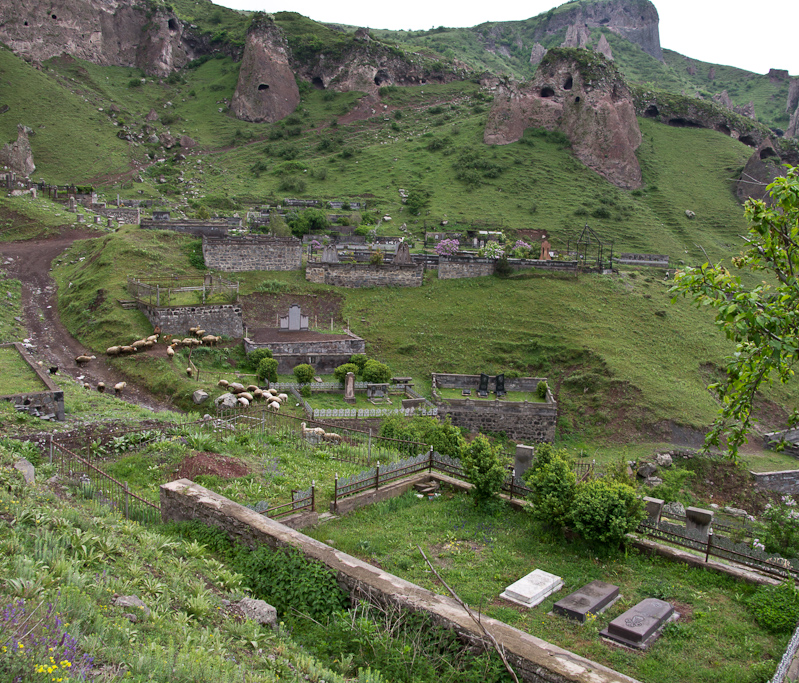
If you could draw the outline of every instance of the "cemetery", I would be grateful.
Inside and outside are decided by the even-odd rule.
[[[16,410],[42,419],[63,421],[65,417],[64,406],[64,393],[34,361],[21,343],[0,344],[0,400],[12,403]]]

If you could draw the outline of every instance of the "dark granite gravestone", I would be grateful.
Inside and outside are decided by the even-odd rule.
[[[497,397],[503,396],[507,393],[505,390],[505,379],[504,374],[497,375],[495,381],[496,393]]]
[[[471,389],[463,389],[462,392],[462,396],[471,396]]]
[[[488,397],[488,391],[489,377],[487,374],[481,373],[480,377],[480,381],[477,393],[478,397]]]
[[[553,607],[553,612],[585,623],[588,614],[595,615],[603,611],[619,597],[619,587],[599,580],[595,580],[555,603]]]
[[[670,604],[664,601],[648,597],[612,621],[608,626],[599,633],[601,635],[628,646],[638,649],[645,649],[658,636],[662,626],[677,616]]]

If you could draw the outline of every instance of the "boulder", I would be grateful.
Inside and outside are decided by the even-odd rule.
[[[24,176],[30,176],[36,169],[26,127],[22,124],[18,124],[18,131],[17,140],[13,143],[9,143],[0,148],[0,166],[8,166],[12,172]]]
[[[199,389],[193,392],[192,399],[195,405],[199,405],[205,402],[209,398],[209,394],[203,390]]]
[[[192,138],[186,135],[180,136],[180,146],[185,149],[191,149],[197,146],[197,142]]]
[[[151,109],[145,117],[145,121],[152,122],[158,120],[159,116],[155,109],[151,108]]]
[[[112,604],[119,607],[128,608],[135,608],[141,611],[144,617],[148,617],[150,613],[150,609],[139,597],[131,595],[132,596],[115,596],[112,600]]]
[[[745,510],[728,506],[724,508],[724,512],[731,516],[738,517],[747,517],[748,513]]]
[[[657,470],[657,466],[653,463],[646,462],[640,465],[637,471],[638,476],[645,479],[650,477],[655,474]]]
[[[530,60],[529,59],[531,65],[536,65],[540,63],[548,51],[540,43],[536,42],[533,47],[531,51]]]
[[[647,477],[643,482],[645,486],[654,487],[658,486],[664,482],[660,477],[651,476],[653,477]]]
[[[656,464],[660,467],[668,468],[672,466],[673,462],[672,456],[667,453],[661,453],[656,456]]]
[[[25,480],[26,484],[33,484],[35,481],[35,468],[27,459],[23,458],[14,463],[14,468],[22,473]]]
[[[241,609],[247,619],[254,621],[262,625],[269,626],[274,629],[277,629],[277,613],[275,608],[262,600],[250,598],[243,598],[238,603],[239,608]]]
[[[235,395],[231,393],[224,393],[215,399],[214,403],[218,408],[229,409],[235,409],[238,403]]]
[[[158,136],[158,140],[163,147],[167,149],[170,149],[176,145],[177,141],[174,136],[167,132],[163,132]]]

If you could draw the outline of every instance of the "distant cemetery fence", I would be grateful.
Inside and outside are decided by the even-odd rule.
[[[127,281],[127,291],[138,302],[157,307],[179,306],[216,303],[237,303],[239,292],[239,283],[227,280],[220,276],[210,274],[203,277],[185,277],[181,278],[173,277],[150,278],[144,279],[128,276]]]

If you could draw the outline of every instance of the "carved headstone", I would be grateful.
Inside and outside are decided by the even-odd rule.
[[[408,265],[412,264],[412,260],[410,252],[409,246],[404,240],[397,245],[396,252],[393,261],[394,264],[399,265]]]
[[[297,304],[292,304],[289,308],[288,316],[281,316],[279,322],[281,331],[308,331],[308,316],[302,314],[301,307]]]
[[[706,541],[711,526],[714,514],[713,510],[709,510],[693,507],[687,507],[685,512],[686,518],[686,530],[693,531],[703,536]]]
[[[669,603],[655,598],[649,598],[642,601],[615,619],[604,629],[600,633],[601,635],[636,649],[645,649],[658,636],[662,626],[673,618],[675,614],[674,610]]]
[[[70,196],[68,202],[68,211],[72,213],[76,213],[77,209],[77,204],[76,200],[74,196]]]
[[[562,578],[539,569],[537,569],[507,587],[500,597],[529,608],[536,606],[550,595],[561,589],[564,584]]]
[[[590,613],[595,616],[606,609],[619,597],[619,587],[599,580],[595,580],[555,603],[553,607],[553,612],[584,623]]]
[[[338,251],[336,245],[328,245],[324,246],[321,259],[322,263],[339,263]]]
[[[348,372],[345,378],[345,391],[344,398],[345,402],[353,404],[356,402],[354,391],[355,376],[353,372]]]
[[[551,260],[550,252],[551,246],[546,238],[542,240],[540,253],[539,260],[547,260],[545,261]]]
[[[516,478],[521,479],[522,475],[528,470],[532,463],[534,457],[535,451],[534,447],[529,445],[517,444],[515,451],[514,470]]]

